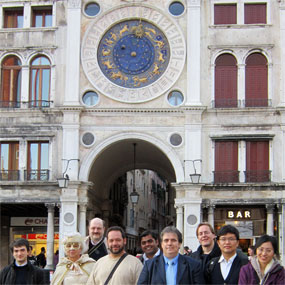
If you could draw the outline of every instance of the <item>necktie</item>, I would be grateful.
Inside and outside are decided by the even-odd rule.
[[[175,285],[176,283],[174,271],[174,263],[171,261],[169,261],[167,262],[168,266],[166,272],[166,281],[167,285]]]

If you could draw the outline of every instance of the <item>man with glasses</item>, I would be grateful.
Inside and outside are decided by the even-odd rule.
[[[158,246],[159,246],[158,235],[152,231],[146,230],[148,231],[144,231],[140,236],[140,242],[141,248],[143,252],[143,255],[140,257],[139,258],[143,264],[149,259],[151,259],[154,257],[159,255],[160,254],[160,250]]]
[[[216,257],[209,261],[206,267],[206,278],[207,284],[238,284],[240,268],[244,265],[248,263],[248,258],[244,254],[237,251],[239,244],[239,232],[234,226],[230,225],[226,225],[220,229],[217,235],[217,242],[222,254],[220,257]]]
[[[196,251],[190,254],[191,257],[198,260],[202,262],[202,267],[203,273],[205,268],[205,267],[209,260],[213,259],[212,258],[220,256],[221,254],[220,248],[215,240],[216,236],[213,227],[208,223],[200,223],[197,228],[196,231],[196,235],[200,245]]]

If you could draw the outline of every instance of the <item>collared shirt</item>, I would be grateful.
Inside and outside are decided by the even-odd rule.
[[[168,262],[172,262],[174,271],[174,278],[175,282],[177,279],[177,275],[178,263],[179,253],[175,258],[171,259],[169,259],[163,255],[163,256],[165,263],[165,272],[166,272],[169,265],[168,266]],[[175,283],[176,285],[176,282]]]
[[[220,263],[221,273],[225,281],[229,273],[234,260],[236,258],[237,254],[236,252],[235,255],[231,257],[228,261],[225,259],[223,255],[222,254],[218,262]]]
[[[26,265],[27,265],[27,261],[23,264],[19,265],[21,264],[17,264],[19,263],[15,260],[15,265],[18,267],[22,267]]]
[[[93,243],[93,241],[90,237],[90,241],[93,246],[94,246],[100,243],[104,238],[104,235],[99,241],[95,243],[94,241]]]
[[[143,265],[148,259],[149,261],[149,259],[144,252],[143,257]],[[159,255],[160,255],[160,249],[158,249],[158,250],[153,257],[153,258]]]

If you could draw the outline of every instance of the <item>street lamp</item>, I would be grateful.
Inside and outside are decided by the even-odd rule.
[[[69,183],[69,178],[68,174],[66,174],[70,161],[77,160],[75,161],[79,161],[79,159],[61,159],[67,161],[66,169],[65,170],[62,175],[62,177],[58,178],[57,177],[58,184],[60,188],[67,188]]]
[[[139,197],[139,193],[135,191],[137,190],[135,189],[136,185],[136,181],[135,183],[136,173],[135,174],[136,166],[136,143],[133,143],[134,149],[134,169],[133,186],[133,190],[130,194],[130,198],[133,205],[133,207],[138,203]]]
[[[200,180],[201,174],[197,173],[196,171],[195,162],[200,161],[198,162],[202,162],[202,160],[200,159],[196,159],[194,160],[183,160],[186,161],[191,161],[193,165],[194,173],[190,173],[189,175],[192,183],[194,184],[198,184]]]

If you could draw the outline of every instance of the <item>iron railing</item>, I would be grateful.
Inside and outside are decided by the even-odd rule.
[[[48,181],[49,179],[49,170],[47,169],[42,169],[40,170],[25,170],[24,173],[24,179],[27,181]]]
[[[249,171],[244,171],[245,178],[245,182],[270,182],[271,180],[271,171],[269,170],[247,170]]]
[[[214,177],[214,183],[238,183],[239,181],[239,171],[234,170],[231,170],[227,171],[213,171]]]
[[[20,179],[20,171],[18,170],[1,170],[0,173],[0,181],[19,181]]]
[[[20,101],[0,101],[0,108],[20,108]]]

